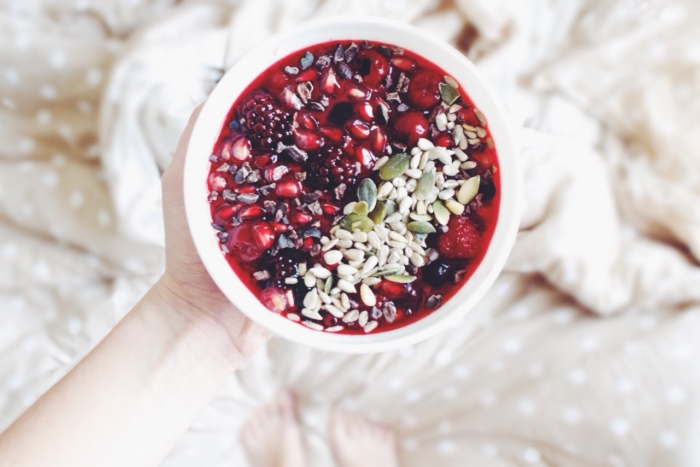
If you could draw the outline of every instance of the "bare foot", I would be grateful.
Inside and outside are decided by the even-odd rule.
[[[349,414],[337,413],[333,418],[330,425],[330,433],[331,443],[337,464],[341,467],[398,467],[398,463],[395,436],[392,430],[374,424],[361,417]]]
[[[282,391],[269,402],[256,410],[245,423],[240,433],[240,437],[249,461],[253,467],[304,467],[304,458],[299,426],[295,414],[295,405],[293,397],[289,391]]]

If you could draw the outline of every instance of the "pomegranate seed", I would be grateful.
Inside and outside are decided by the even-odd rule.
[[[240,161],[244,161],[248,159],[251,155],[250,144],[246,138],[240,136],[233,140],[231,144],[231,153],[234,158]]]
[[[394,124],[394,127],[398,133],[406,138],[409,145],[413,146],[419,138],[426,137],[429,131],[429,123],[423,114],[418,111],[408,111],[401,114],[396,120]]]
[[[328,215],[334,215],[338,213],[339,211],[339,207],[329,203],[325,203],[321,205],[323,212]]]
[[[231,148],[232,141],[233,140],[229,139],[225,141],[224,142],[220,150],[220,154],[219,155],[221,160],[226,161],[230,161],[232,157]]]
[[[280,180],[283,176],[289,172],[288,166],[283,165],[279,165],[265,169],[264,174],[265,178],[270,182],[275,182]]]
[[[241,204],[237,203],[232,205],[231,204],[223,203],[215,209],[214,213],[215,217],[215,221],[218,223],[224,223],[229,220],[240,210]]]
[[[305,111],[300,111],[295,115],[296,121],[298,125],[306,129],[310,130],[314,130],[318,129],[318,122],[309,112]]]
[[[454,141],[452,137],[450,135],[446,134],[441,134],[436,138],[435,143],[436,146],[442,146],[440,147],[450,148],[454,146]]]
[[[369,126],[365,123],[359,120],[354,120],[350,125],[349,130],[352,136],[358,139],[362,140],[368,138],[370,134],[370,130]]]
[[[300,129],[297,129],[294,134],[296,143],[299,148],[303,150],[310,151],[317,150],[323,146],[324,141],[319,135],[312,131]]]
[[[299,196],[301,189],[298,182],[294,179],[290,178],[287,178],[276,185],[275,191],[278,196],[288,198],[295,198]]]
[[[303,242],[302,249],[305,251],[310,251],[314,244],[314,242],[313,238],[309,237],[307,237]]]
[[[281,313],[285,310],[287,306],[287,302],[286,293],[282,290],[275,287],[263,289],[260,295],[260,299],[264,306],[269,310],[275,313]]]
[[[228,238],[225,245],[232,251],[237,251],[243,261],[249,262],[261,257],[264,251],[257,247],[255,242],[250,224],[244,223],[228,231]]]
[[[371,168],[376,160],[376,158],[368,148],[361,146],[356,149],[355,155],[357,159],[361,165],[367,168]]]
[[[271,156],[266,154],[265,155],[261,155],[254,158],[253,161],[253,165],[258,168],[261,168],[269,164],[271,160]]]
[[[246,206],[242,208],[239,212],[239,217],[243,220],[247,219],[251,219],[259,217],[263,214],[262,208],[256,205],[249,205],[251,206]]]
[[[457,122],[465,123],[472,126],[477,127],[481,126],[481,124],[473,111],[473,108],[469,107],[461,108],[457,113]]]
[[[357,55],[355,59],[358,63],[368,63],[368,72],[363,75],[363,82],[369,86],[375,88],[380,85],[388,73],[389,68],[387,59],[377,51],[365,49],[360,51]],[[361,65],[361,69],[367,65]]]
[[[307,81],[315,81],[318,77],[318,73],[314,68],[310,68],[299,74],[296,78],[296,82],[299,83]]]
[[[209,182],[210,190],[215,191],[219,191],[223,190],[226,186],[226,179],[222,176],[216,173],[212,173],[209,178]]]
[[[288,226],[277,222],[272,222],[271,224],[275,232],[279,234],[279,233],[283,233],[287,231],[288,230]]]
[[[256,187],[251,185],[246,185],[242,186],[238,186],[236,189],[237,194],[238,193],[245,194],[254,194],[256,191]]]
[[[354,108],[355,113],[358,117],[367,122],[371,122],[374,117],[374,112],[372,107],[369,102],[366,101],[356,104]]]
[[[319,128],[320,133],[332,141],[336,143],[340,143],[343,138],[343,132],[340,128],[327,126]]]
[[[415,61],[409,58],[405,57],[392,57],[389,62],[395,67],[402,71],[409,72],[414,71],[416,67]]]
[[[268,83],[269,89],[275,93],[280,92],[289,84],[288,76],[283,72],[279,72],[275,73],[269,78]]]
[[[367,100],[371,96],[371,92],[365,87],[350,81],[344,82],[344,87],[343,91],[346,96],[353,100]]]
[[[329,95],[333,95],[336,89],[340,87],[338,80],[333,68],[329,68],[323,77],[321,83],[321,89],[325,94]]]
[[[370,135],[370,140],[371,148],[373,153],[379,155],[383,154],[386,147],[388,139],[386,134],[383,129],[377,126],[373,126],[371,130]]]
[[[259,249],[265,250],[269,248],[274,244],[276,237],[275,233],[271,225],[263,221],[254,223],[252,227],[252,232],[254,240]]]
[[[309,223],[313,221],[313,217],[311,214],[301,211],[295,211],[292,216],[292,221],[299,225],[304,225]]]
[[[281,92],[280,99],[287,107],[291,109],[298,110],[302,108],[302,103],[300,99],[296,94],[294,90],[290,85]]]

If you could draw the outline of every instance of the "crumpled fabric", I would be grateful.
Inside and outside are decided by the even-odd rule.
[[[700,295],[700,139],[700,71],[698,7],[692,0],[610,1],[367,0],[191,1],[69,1],[27,2],[0,0],[0,317],[0,420],[5,427],[97,343],[150,286],[163,269],[163,238],[159,180],[192,109],[207,96],[224,71],[269,35],[309,19],[331,15],[368,14],[409,22],[454,45],[472,59],[506,105],[517,129],[525,180],[525,200],[520,232],[504,272],[482,302],[459,324],[421,344],[377,355],[353,356],[325,353],[275,339],[234,375],[162,464],[167,466],[246,465],[236,433],[249,412],[284,385],[297,394],[311,466],[333,465],[324,431],[329,413],[339,407],[360,413],[397,430],[402,465],[698,465],[698,371]]]

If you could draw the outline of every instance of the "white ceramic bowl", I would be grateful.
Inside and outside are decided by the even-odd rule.
[[[376,18],[339,18],[308,23],[276,35],[249,53],[224,75],[207,100],[195,125],[187,152],[184,185],[186,211],[190,230],[200,257],[214,281],[227,297],[247,316],[276,334],[292,341],[322,350],[356,353],[378,352],[421,341],[441,331],[467,312],[482,298],[502,269],[513,244],[519,223],[521,179],[513,137],[503,107],[470,61],[449,45],[439,41],[408,25]],[[250,83],[276,61],[292,53],[316,44],[334,40],[367,40],[388,43],[410,50],[428,59],[443,69],[458,81],[487,119],[497,151],[500,166],[501,190],[499,216],[493,237],[483,260],[471,277],[455,295],[430,315],[399,329],[365,335],[342,335],[315,331],[267,310],[240,280],[225,260],[212,226],[206,182],[209,170],[208,159],[233,103]]]

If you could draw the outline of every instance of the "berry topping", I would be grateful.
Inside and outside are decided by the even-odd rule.
[[[448,232],[441,234],[438,238],[438,248],[440,253],[447,258],[454,259],[471,259],[477,256],[480,250],[481,235],[472,221],[462,216],[451,216],[448,225]]]
[[[411,79],[408,90],[408,96],[411,102],[416,107],[422,110],[426,110],[431,108],[440,102],[441,98],[439,91],[439,84],[442,80],[442,76],[431,70],[424,69],[416,72]]]
[[[293,143],[292,132],[292,115],[281,107],[269,94],[262,92],[256,92],[245,101],[239,108],[239,114],[244,120],[242,124],[249,137],[259,149],[270,150],[276,147],[278,143],[289,144]]]
[[[356,184],[357,168],[356,160],[344,154],[342,149],[335,147],[325,147],[311,164],[311,171],[310,175],[311,179],[317,182],[321,188],[334,188],[343,182],[349,186]]]
[[[420,138],[424,138],[428,135],[429,129],[429,124],[425,116],[420,111],[408,111],[398,115],[394,123],[394,127],[398,133],[406,139],[409,145],[414,145]]]

